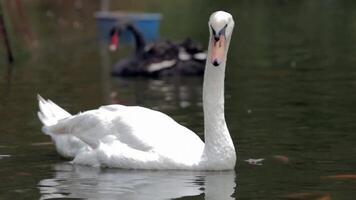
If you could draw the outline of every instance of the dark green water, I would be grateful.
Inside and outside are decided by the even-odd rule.
[[[5,62],[5,53],[2,46],[0,50],[0,199],[78,198],[91,199],[242,199],[356,199],[356,178],[324,178],[333,175],[356,175],[356,50],[356,2],[331,0],[209,1],[127,1],[121,4],[114,2],[113,8],[139,11],[160,12],[164,15],[161,30],[163,38],[181,39],[189,36],[206,45],[208,35],[207,20],[210,13],[218,9],[225,9],[233,14],[236,24],[228,59],[226,81],[226,119],[237,150],[238,162],[234,172],[137,171],[110,169],[99,169],[72,165],[58,156],[49,138],[41,133],[41,125],[37,117],[36,93],[51,99],[72,113],[94,108],[115,101],[128,105],[140,105],[156,109],[169,114],[176,120],[202,135],[203,121],[201,98],[202,78],[175,78],[159,80],[110,78],[105,71],[109,64],[130,51],[115,54],[102,51],[96,40],[94,13],[99,7],[98,3],[87,3],[83,1],[45,1],[31,0],[23,5],[32,34],[33,44],[26,42],[20,24],[13,22],[20,18],[10,7],[6,7],[8,22],[11,26],[11,36],[16,62],[11,72]],[[244,160],[264,158],[258,166]],[[116,99],[109,98],[113,92],[117,94]]]

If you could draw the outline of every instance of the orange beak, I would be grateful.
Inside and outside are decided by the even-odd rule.
[[[224,61],[225,57],[225,50],[226,40],[225,36],[221,34],[219,37],[219,38],[212,37],[212,39],[211,43],[212,43],[210,59],[211,63],[215,66],[218,66]]]
[[[112,52],[113,51],[117,50],[119,43],[119,37],[117,32],[114,32],[111,37],[111,39],[109,48]]]

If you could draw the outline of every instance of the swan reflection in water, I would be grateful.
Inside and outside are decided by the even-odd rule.
[[[114,103],[127,104],[140,105],[152,106],[153,109],[165,111],[171,110],[175,110],[178,108],[197,108],[202,109],[202,79],[199,77],[172,77],[169,79],[117,79],[112,81],[110,88],[110,92],[106,95],[111,97],[106,103]]]
[[[41,199],[70,198],[93,199],[103,199],[107,200],[114,199],[169,199],[190,196],[195,196],[204,194],[205,199],[235,199],[232,195],[235,191],[235,171],[229,171],[214,172],[204,171],[176,171],[172,170],[160,171],[131,170],[109,169],[104,169],[82,166],[77,166],[67,163],[54,165],[55,173],[53,178],[44,179],[40,181],[38,185],[41,195]]]

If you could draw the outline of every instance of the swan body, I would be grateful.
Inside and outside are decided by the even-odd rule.
[[[136,169],[173,169],[196,170],[227,170],[235,168],[236,156],[234,146],[225,121],[224,110],[224,83],[226,56],[234,24],[231,14],[221,11],[212,14],[209,21],[210,31],[210,39],[208,55],[211,56],[207,59],[204,80],[203,91],[204,125],[205,143],[192,131],[176,122],[166,114],[146,108],[135,106],[111,105],[103,106],[98,109],[87,111],[73,116],[51,101],[38,96],[40,109],[38,115],[43,124],[43,132],[51,137],[56,146],[58,153],[67,158],[73,158],[73,163],[96,166]]]

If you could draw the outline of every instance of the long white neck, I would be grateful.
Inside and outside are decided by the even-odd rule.
[[[208,58],[207,60],[204,77],[203,92],[204,127],[205,144],[204,153],[204,157],[208,163],[222,169],[229,169],[235,166],[236,159],[236,155],[233,143],[228,130],[225,119],[224,110],[224,83],[225,75],[226,57],[225,53],[225,58],[223,63],[216,67],[212,65]],[[209,46],[208,55],[210,55],[210,45]]]

